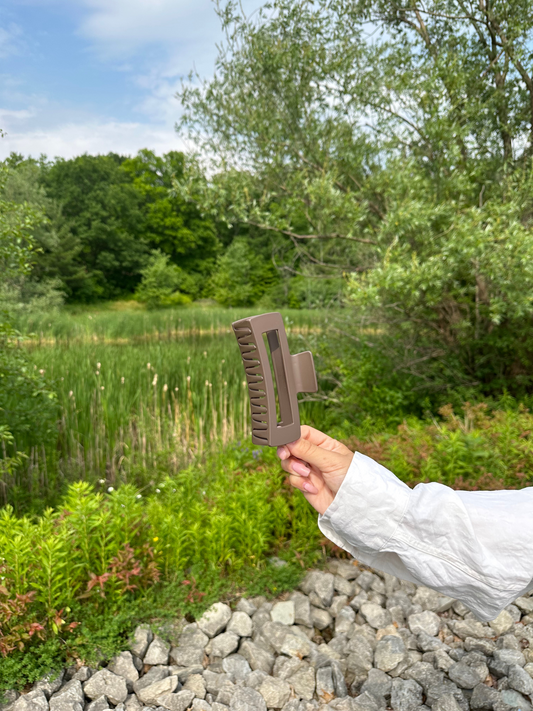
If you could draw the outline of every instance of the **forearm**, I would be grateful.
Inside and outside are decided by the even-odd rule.
[[[460,600],[484,620],[493,619],[504,607],[533,586],[533,487],[517,491],[473,492],[456,491],[437,483],[420,484],[412,490],[386,469],[364,455],[356,453],[346,477],[333,502],[323,516],[319,516],[319,527],[326,536],[364,563],[407,580],[433,588],[449,596]]]

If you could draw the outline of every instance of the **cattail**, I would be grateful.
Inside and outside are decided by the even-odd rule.
[[[71,389],[69,392],[69,397],[73,397],[73,392]]]
[[[44,375],[45,371],[44,369],[40,369],[39,372],[41,375]]]
[[[101,390],[104,390],[105,388],[106,387],[102,385],[101,388]]]
[[[101,363],[99,361],[97,364],[97,368],[99,371],[101,367]]]
[[[95,373],[97,376],[101,373],[100,372],[99,370],[96,370]]]
[[[156,387],[158,378],[157,372],[154,376],[152,383],[152,386]]]
[[[165,383],[163,387],[163,392],[167,392],[168,388],[168,385]]]
[[[125,383],[125,379],[123,375],[121,378],[121,384],[124,384]]]
[[[148,361],[147,365],[147,369],[149,370],[151,369],[151,365]]]

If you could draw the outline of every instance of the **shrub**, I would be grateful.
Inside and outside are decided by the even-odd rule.
[[[192,301],[191,296],[183,292],[194,290],[194,279],[175,264],[170,263],[168,256],[157,250],[150,259],[148,265],[141,271],[142,279],[135,293],[136,298],[147,305],[151,309],[165,307],[186,305]]]

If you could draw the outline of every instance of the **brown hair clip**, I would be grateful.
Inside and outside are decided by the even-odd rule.
[[[283,318],[280,313],[274,312],[238,320],[232,324],[239,346],[244,365],[248,385],[252,420],[252,443],[261,445],[278,446],[295,441],[300,437],[300,423],[297,392],[316,392],[318,388],[312,353],[307,351],[294,355],[290,355]],[[270,353],[270,360],[263,334],[266,334]],[[275,376],[275,390],[272,368]]]

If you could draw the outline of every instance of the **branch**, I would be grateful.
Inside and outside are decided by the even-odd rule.
[[[261,229],[277,232],[298,240],[316,239],[320,240],[335,239],[340,239],[357,242],[363,244],[378,245],[375,241],[367,239],[347,236],[339,233],[322,234],[315,234],[301,235],[288,230],[259,223],[249,220],[244,220],[245,224],[251,225]]]

